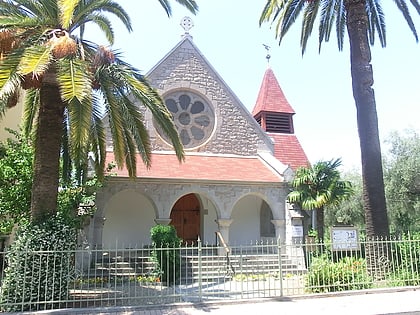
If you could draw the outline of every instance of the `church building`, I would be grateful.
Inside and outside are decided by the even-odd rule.
[[[154,123],[151,113],[144,108],[144,117],[151,139],[153,149],[151,169],[147,169],[139,156],[136,179],[129,179],[127,169],[115,169],[97,195],[97,210],[89,225],[87,241],[92,245],[107,248],[133,248],[150,244],[150,228],[157,224],[172,224],[183,241],[190,243],[200,238],[203,244],[216,244],[215,232],[219,232],[228,245],[248,244],[253,241],[279,240],[286,241],[301,234],[302,216],[285,201],[290,188],[288,184],[297,168],[308,165],[308,160],[294,132],[293,119],[295,112],[286,99],[271,68],[265,72],[255,106],[251,114],[195,45],[188,31],[192,21],[186,16],[183,21],[185,33],[180,42],[150,70],[146,76],[162,97],[173,118],[186,152],[185,162],[179,163],[169,141]],[[113,162],[112,143],[108,140],[107,163]]]

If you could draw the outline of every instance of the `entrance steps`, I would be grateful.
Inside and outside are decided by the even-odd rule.
[[[243,254],[234,253],[228,256],[217,255],[217,248],[203,248],[201,258],[195,250],[185,249],[181,249],[180,274],[182,283],[188,283],[200,281],[214,281],[218,279],[236,276],[245,277],[249,276],[280,275],[280,270],[279,259],[281,259],[281,271],[283,275],[294,274],[300,274],[305,272],[305,268],[286,255],[249,253]],[[141,250],[135,251],[131,250],[126,252],[120,251],[117,253],[104,253],[101,257],[97,257],[93,264],[93,269],[88,273],[95,277],[132,277],[154,275],[156,264],[152,257],[151,250]]]

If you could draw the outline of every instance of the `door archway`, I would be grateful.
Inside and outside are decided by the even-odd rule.
[[[177,232],[178,237],[182,238],[185,242],[190,243],[196,242],[200,233],[200,202],[195,194],[191,193],[184,196],[179,199],[175,204],[172,209],[170,217],[171,219],[171,223],[175,228]]]

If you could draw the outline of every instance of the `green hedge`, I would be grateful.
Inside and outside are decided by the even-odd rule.
[[[161,277],[161,281],[168,284],[176,283],[179,279],[180,275],[180,265],[181,263],[179,249],[182,240],[177,236],[175,228],[170,225],[157,225],[151,228],[151,239],[154,245],[154,249],[152,254],[157,264],[156,276]]]
[[[6,256],[7,266],[1,289],[0,303],[3,311],[22,311],[50,309],[59,306],[59,302],[68,299],[69,282],[71,281],[74,271],[74,251],[76,244],[76,231],[66,219],[57,216],[48,219],[41,223],[30,223],[20,228],[12,245]]]

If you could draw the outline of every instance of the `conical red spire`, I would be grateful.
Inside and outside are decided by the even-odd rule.
[[[271,68],[268,68],[265,73],[263,79],[258,96],[256,103],[252,112],[253,116],[257,116],[260,112],[271,112],[291,114],[295,114],[293,109],[287,100]]]

